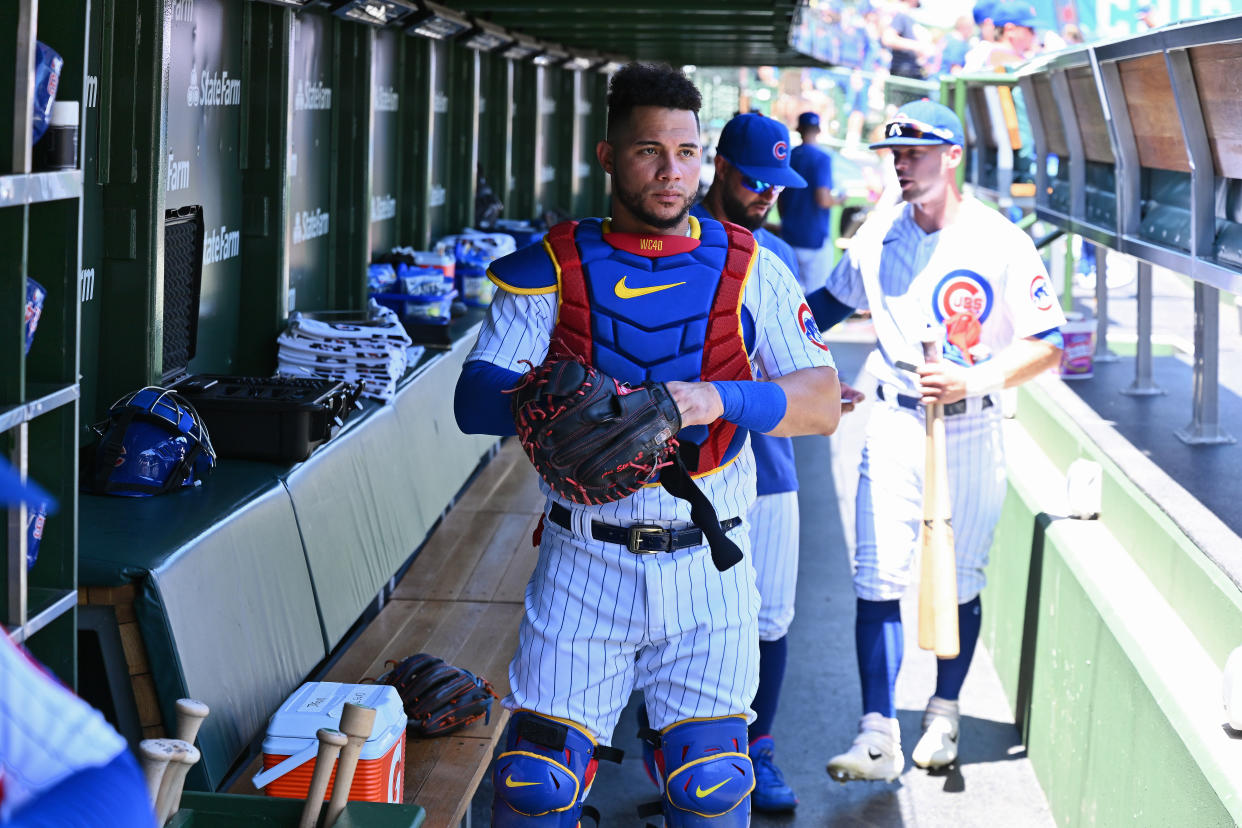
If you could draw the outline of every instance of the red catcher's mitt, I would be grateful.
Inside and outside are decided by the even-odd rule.
[[[490,683],[466,670],[447,663],[437,657],[419,652],[400,661],[385,662],[391,668],[377,679],[375,683],[393,685],[401,696],[408,719],[408,730],[425,737],[444,735],[462,728],[481,718],[489,719],[492,700],[498,698]]]
[[[512,391],[512,408],[518,435],[532,464],[551,488],[562,497],[579,504],[601,504],[622,499],[657,479],[660,469],[672,462],[678,444],[675,436],[681,428],[680,410],[663,383],[649,382],[632,388],[577,360],[551,358],[529,371]]]

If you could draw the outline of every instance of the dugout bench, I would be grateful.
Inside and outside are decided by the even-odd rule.
[[[212,710],[198,737],[203,759],[187,779],[188,789],[216,790],[261,739],[269,716],[294,689],[336,655],[361,616],[370,614],[481,461],[493,451],[496,438],[462,435],[452,417],[452,389],[475,334],[472,324],[450,350],[428,356],[401,383],[395,400],[387,405],[369,404],[305,462],[291,466],[225,458],[204,486],[152,499],[82,496],[79,589],[82,695],[109,715],[131,742],[168,732],[176,699],[188,695],[205,701]],[[349,675],[363,657],[349,648],[323,678],[342,681],[377,675],[384,659],[427,649],[482,673],[503,689],[505,670],[469,656],[480,637],[499,654],[502,629],[511,627],[514,640],[526,575],[521,575],[516,604],[488,612],[489,593],[478,583],[462,580],[460,595],[444,592],[444,567],[465,578],[458,555],[436,564],[436,591],[425,596],[436,606],[413,606],[393,649],[374,652],[357,675]],[[454,508],[435,535],[471,546],[469,554],[483,554],[489,547],[479,536],[489,528],[512,540],[514,519],[471,518],[456,537]],[[410,750],[406,801],[429,773],[450,773],[455,750],[433,745],[430,757]],[[408,605],[406,600],[391,602],[359,639],[364,646],[390,624],[388,607]],[[434,561],[437,544],[429,541],[410,571],[422,579],[425,561]],[[495,717],[488,738],[494,743],[503,715]],[[462,501],[479,505],[475,484]],[[468,742],[466,754],[477,755],[482,745]],[[434,803],[428,809],[432,824],[439,824]],[[495,559],[479,569],[491,574]]]
[[[435,530],[382,609],[325,674],[324,680],[351,683],[383,673],[387,662],[421,651],[431,652],[490,680],[501,697],[509,692],[508,663],[516,647],[526,585],[538,555],[531,539],[545,502],[534,473],[515,439],[506,441]],[[442,738],[407,738],[405,801],[420,804],[427,812],[426,828],[447,828],[468,822],[471,800],[490,762],[509,715],[496,701],[489,719]],[[230,789],[233,794],[256,793],[249,780],[261,768],[257,758]]]

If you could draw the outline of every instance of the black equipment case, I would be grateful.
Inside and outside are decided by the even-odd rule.
[[[247,377],[186,373],[187,365],[195,353],[203,256],[204,223],[201,206],[194,205],[166,211],[165,223],[163,384],[187,399],[201,415],[218,456],[282,462],[304,461],[316,447],[327,440],[356,406],[363,384],[313,378]]]

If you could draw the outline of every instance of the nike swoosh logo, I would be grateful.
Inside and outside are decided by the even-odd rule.
[[[877,760],[882,758],[883,754],[873,749],[869,749],[868,752],[869,757],[873,760]]]
[[[617,297],[623,299],[630,299],[654,293],[685,284],[684,281],[675,283],[638,288],[631,288],[626,285],[626,276],[623,276],[616,284],[614,290]]]
[[[508,787],[521,787],[542,784],[539,782],[530,782],[514,781],[510,775],[506,777],[505,784]]]
[[[732,780],[731,778],[727,778],[719,783],[704,791],[701,787],[696,786],[696,796],[699,798],[703,798],[714,792]]]

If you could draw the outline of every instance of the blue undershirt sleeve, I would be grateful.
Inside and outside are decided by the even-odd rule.
[[[720,395],[724,406],[722,419],[752,431],[766,434],[776,428],[786,414],[787,400],[784,390],[774,382],[746,381],[713,381]]]
[[[854,309],[842,303],[825,288],[821,287],[806,296],[806,301],[812,312],[817,326],[821,332],[825,332],[849,316]]]
[[[517,384],[523,374],[508,370],[482,360],[473,360],[465,363],[456,386],[454,402],[454,413],[459,428],[466,434],[487,434],[506,436],[517,434],[511,411],[509,396],[503,392]]]
[[[1028,338],[1041,340],[1053,345],[1059,349],[1064,349],[1064,343],[1063,336],[1058,328],[1049,329],[1032,335]]]

